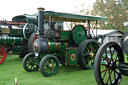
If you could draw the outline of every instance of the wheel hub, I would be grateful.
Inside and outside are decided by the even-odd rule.
[[[30,65],[34,65],[34,61],[33,60],[29,60],[29,63]]]
[[[115,70],[117,67],[115,62],[110,62],[112,63],[108,63],[106,66],[106,68],[109,68],[109,66],[111,70]]]
[[[111,69],[114,70],[117,68],[116,63],[114,61],[111,65]]]
[[[94,55],[94,53],[90,53],[90,57],[93,57]]]
[[[49,65],[50,69],[53,69],[53,64],[51,64]]]

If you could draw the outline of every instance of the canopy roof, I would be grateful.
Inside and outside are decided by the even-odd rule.
[[[89,21],[93,21],[100,20],[105,21],[108,19],[105,17],[96,16],[86,15],[75,14],[69,13],[55,12],[51,11],[46,11],[44,12],[45,18],[45,20],[49,20],[51,16],[52,18],[53,16],[54,21],[62,21],[77,22],[85,22],[89,20]],[[17,21],[24,22],[32,22],[36,24],[38,24],[38,22],[37,18],[38,14],[31,15],[25,14],[27,15],[22,15],[16,16],[12,18],[12,22],[13,21],[17,22],[15,21],[19,22]]]
[[[68,21],[72,22],[70,21],[79,22],[84,22],[88,20],[93,21],[100,20],[105,21],[108,19],[105,17],[96,16],[86,15],[75,14],[69,13],[65,13],[57,12],[49,11],[45,11],[45,15],[44,13],[45,17],[45,20],[49,20],[49,17],[53,17],[55,21]]]
[[[33,23],[38,24],[37,15],[29,15],[25,14],[27,15],[19,15],[12,18],[12,21],[16,22],[20,22]]]

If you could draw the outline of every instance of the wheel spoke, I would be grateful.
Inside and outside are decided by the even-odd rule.
[[[122,60],[121,59],[121,57],[118,57],[118,60],[116,57],[115,62]]]
[[[49,61],[46,61],[46,65],[49,64]]]
[[[27,66],[29,69],[30,64],[28,64]]]
[[[108,83],[109,78],[110,80],[110,84],[112,81],[111,80],[111,76],[112,70],[111,73],[109,69],[109,75],[107,80],[106,83]]]
[[[46,66],[45,71],[48,72],[48,67],[47,68]]]
[[[110,83],[112,83],[111,76],[112,72],[111,70],[111,73],[109,69],[110,79]]]
[[[114,62],[116,62],[117,58],[117,54],[115,60]]]
[[[110,68],[111,67],[107,68],[104,70],[99,73],[102,73],[110,69]]]
[[[106,58],[108,58],[107,51],[108,50],[105,50]]]
[[[102,64],[99,65],[106,66],[106,64],[104,64],[102,63]]]
[[[52,69],[49,69],[49,73],[52,73]]]
[[[115,70],[114,72],[118,74],[120,74]]]
[[[34,68],[33,67],[33,66],[32,64],[30,69]]]
[[[47,66],[47,63],[45,61],[44,66]]]
[[[105,76],[107,72],[107,70],[106,70],[102,78],[104,81]]]
[[[88,57],[86,61],[85,59],[85,63],[86,65],[88,61],[89,63],[89,59]]]
[[[51,61],[52,65],[54,63],[52,58]]]
[[[3,56],[3,54],[0,54],[0,56]]]
[[[101,57],[105,60],[110,64],[110,61],[108,59],[103,56]]]
[[[111,47],[109,47],[110,52],[111,56],[111,60],[113,61],[113,57],[112,59],[115,49],[114,50],[112,54]]]
[[[38,66],[38,64],[34,62],[34,65]]]
[[[90,61],[91,61],[91,65],[92,63],[92,57]]]
[[[89,53],[89,47],[88,49],[86,45],[87,52],[88,51]]]
[[[55,68],[55,65],[52,70],[52,73]]]
[[[0,50],[0,53],[4,51]]]
[[[116,79],[116,74],[114,69],[114,79]]]
[[[26,62],[26,64],[29,64],[29,62]]]
[[[119,60],[119,59],[115,61],[116,62],[120,61]]]
[[[121,57],[117,60],[116,58],[115,62],[116,62],[120,61]]]

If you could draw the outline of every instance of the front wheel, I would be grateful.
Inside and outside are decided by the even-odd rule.
[[[97,52],[95,59],[94,66],[94,70],[95,78],[98,84],[99,85],[118,85],[120,83],[122,76],[118,68],[117,68],[119,63],[124,62],[124,56],[122,51],[120,47],[117,43],[113,42],[109,42],[107,43],[102,45]]]
[[[42,74],[46,77],[49,77],[54,75],[58,72],[59,66],[59,62],[57,58],[55,57],[57,56],[51,55],[47,55],[43,57],[40,63],[40,70]]]
[[[40,68],[39,67],[37,63],[38,63],[38,59],[35,58],[35,54],[33,53],[29,53],[24,57],[23,62],[23,67],[27,72],[31,72],[36,71]]]

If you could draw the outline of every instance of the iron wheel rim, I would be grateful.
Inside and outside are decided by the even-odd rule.
[[[46,57],[45,55],[41,61],[40,65],[40,69],[42,74],[47,77],[55,75],[58,71],[59,67],[59,62],[57,58],[55,56],[51,55],[46,55]]]
[[[117,69],[117,65],[121,62],[124,62],[123,53],[121,49],[118,44],[114,42],[115,43],[111,42],[113,43],[109,43],[104,46],[102,46],[101,45],[100,50],[97,51],[101,53],[97,53],[96,58],[95,64],[93,65],[95,65],[94,68],[95,68],[94,70],[95,74],[95,78],[96,78],[98,84],[109,85],[116,85],[120,83],[122,76],[118,68]],[[97,60],[98,56],[100,58]]]
[[[96,43],[93,42],[91,42],[87,44],[86,47],[84,48],[84,50],[83,50],[83,55],[82,55],[83,56],[82,58],[83,58],[83,62],[87,69],[90,69],[94,67],[94,58],[95,58],[95,55],[99,47]],[[91,55],[91,53],[94,53]],[[84,55],[85,55],[85,56]],[[92,55],[93,55],[93,56]]]
[[[39,68],[38,63],[37,65],[38,61],[35,60],[35,58],[34,53],[30,53],[26,55],[23,61],[23,65],[25,70],[29,72],[37,71]]]
[[[0,64],[1,64],[5,61],[7,54],[5,49],[3,48],[5,47],[0,46]]]

